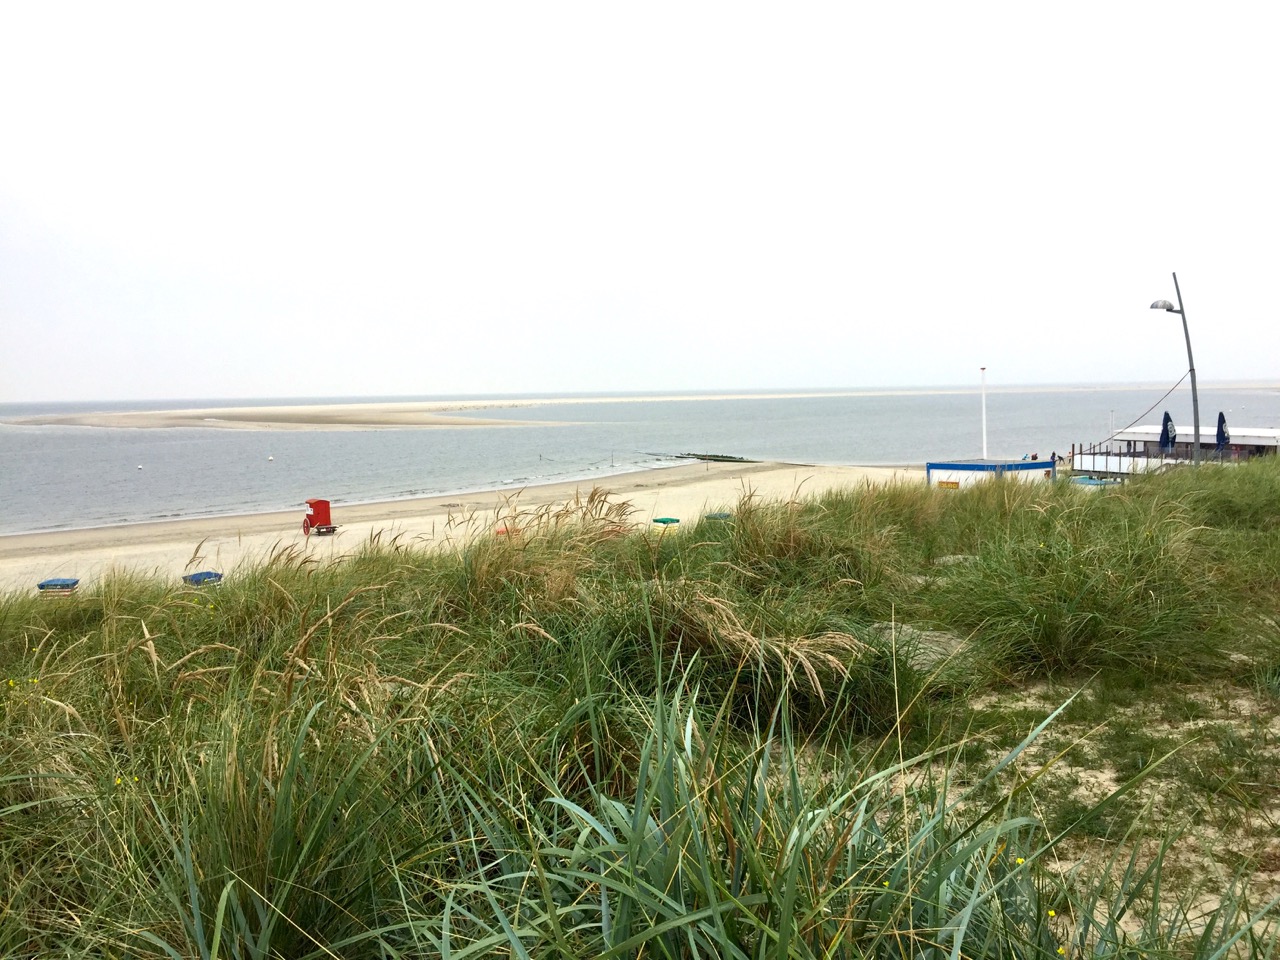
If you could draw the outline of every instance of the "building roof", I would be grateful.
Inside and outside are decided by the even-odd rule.
[[[1228,423],[1231,444],[1249,446],[1280,446],[1280,428],[1252,427],[1236,427]],[[1116,441],[1158,442],[1161,434],[1161,424],[1133,426],[1116,432],[1110,440]],[[1216,443],[1216,423],[1207,426],[1202,423],[1200,430],[1202,446]],[[1194,427],[1180,425],[1175,422],[1178,443],[1189,443],[1193,441]]]
[[[1018,459],[995,459],[973,458],[960,460],[942,461],[930,461],[925,465],[930,468],[940,468],[975,469],[985,467],[1011,467],[1052,466],[1055,462],[1048,458],[1042,460]]]

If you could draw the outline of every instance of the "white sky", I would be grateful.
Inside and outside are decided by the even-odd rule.
[[[1147,309],[1153,299],[1176,299],[1170,272],[1179,271],[1201,380],[1279,379],[1275,270],[1280,262],[1277,13],[1275,4],[1133,3],[538,4],[470,2],[390,5],[63,4],[0,0],[0,401],[776,388],[975,384],[985,363],[989,384],[1178,380],[1187,365],[1179,318]]]

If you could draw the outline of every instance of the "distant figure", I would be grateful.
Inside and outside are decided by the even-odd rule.
[[[1032,453],[1030,458],[1033,462],[1038,460],[1038,453]]]
[[[1055,449],[1051,454],[1050,458],[1052,462],[1058,462],[1058,456]]]

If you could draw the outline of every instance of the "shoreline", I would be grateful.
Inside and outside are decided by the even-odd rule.
[[[337,534],[327,537],[302,535],[303,508],[263,513],[162,520],[120,525],[0,536],[0,593],[33,591],[36,583],[50,577],[79,578],[82,590],[115,573],[178,579],[185,573],[211,568],[225,574],[265,561],[274,551],[289,550],[323,563],[346,557],[370,542],[395,538],[424,549],[456,547],[502,525],[502,517],[574,501],[597,489],[632,505],[631,525],[644,529],[658,516],[673,516],[690,523],[711,511],[733,507],[746,494],[769,500],[804,499],[826,491],[867,483],[923,481],[924,467],[817,466],[796,464],[702,461],[598,478],[591,481],[565,481],[516,489],[479,491],[361,504],[335,504],[332,512]]]
[[[389,513],[402,504],[416,504],[428,506],[436,502],[493,496],[514,496],[526,490],[556,486],[610,485],[614,480],[688,465],[681,463],[627,470],[600,476],[569,477],[561,480],[522,484],[510,483],[502,486],[469,488],[437,493],[421,493],[405,496],[365,500],[330,500],[333,510],[365,512],[373,508],[386,508]],[[102,523],[84,526],[0,532],[0,559],[4,554],[4,542],[9,538],[86,534],[179,524],[252,521],[256,518],[294,516],[304,509],[301,505],[284,508],[255,509],[205,514],[188,514]],[[911,465],[891,465],[896,469],[911,469]],[[748,465],[761,461],[744,461]]]

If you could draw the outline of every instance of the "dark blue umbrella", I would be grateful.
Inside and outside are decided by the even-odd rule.
[[[1224,412],[1220,412],[1218,419],[1216,440],[1218,452],[1223,452],[1225,448],[1230,442],[1230,434],[1228,429]]]
[[[1167,453],[1172,453],[1176,442],[1177,434],[1176,428],[1169,413],[1166,411],[1163,416],[1162,428],[1159,442],[1162,452]]]

